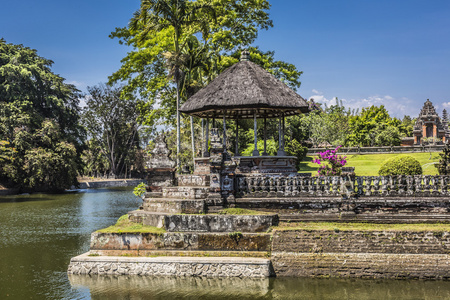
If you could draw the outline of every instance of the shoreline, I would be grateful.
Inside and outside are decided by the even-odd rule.
[[[84,189],[90,189],[110,187],[126,187],[135,186],[142,182],[146,183],[146,179],[132,178],[130,179],[117,179],[95,180],[85,180],[79,181],[79,187],[72,186],[69,190]],[[32,191],[23,191],[18,188],[6,188],[0,185],[0,196],[4,196],[19,195],[23,193],[35,193]],[[42,192],[40,191],[34,191],[37,192]]]

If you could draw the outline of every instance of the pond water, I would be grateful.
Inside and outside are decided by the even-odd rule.
[[[251,279],[231,278],[214,279],[198,278],[174,278],[123,276],[114,277],[104,276],[68,276],[66,271],[71,257],[89,251],[90,233],[115,223],[118,217],[138,207],[140,202],[132,193],[132,188],[115,188],[111,189],[81,190],[77,192],[58,195],[40,194],[0,197],[0,299],[402,299],[450,299],[450,282],[436,281],[398,280],[313,279],[291,278]]]

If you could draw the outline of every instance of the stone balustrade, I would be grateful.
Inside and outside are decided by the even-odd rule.
[[[414,146],[389,146],[367,147],[340,147],[338,150],[338,154],[370,154],[393,153],[413,153],[436,152],[442,152],[445,146],[446,145],[416,145]],[[330,149],[334,149],[334,147],[330,147],[328,148],[309,148],[307,155],[316,155],[321,152],[323,152]]]
[[[310,177],[301,176],[300,174],[289,175],[257,174],[243,175],[237,176],[237,197],[259,198],[270,197],[345,197],[383,196],[408,197],[412,196],[421,197],[443,197],[450,196],[450,176],[440,176],[422,175],[408,176],[404,175],[394,176],[358,176],[354,177],[348,176]]]

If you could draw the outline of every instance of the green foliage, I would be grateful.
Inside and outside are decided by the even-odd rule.
[[[266,150],[269,156],[270,155],[276,155],[278,150],[278,144],[275,140],[271,139],[270,139],[266,141]],[[243,156],[252,156],[252,153],[254,149],[254,143],[249,143],[246,148],[242,153]],[[257,145],[258,151],[262,154],[264,150],[264,141],[262,140],[258,140]],[[253,132],[253,130],[250,131]]]
[[[83,137],[83,130],[78,124],[78,113],[79,91],[72,85],[64,83],[64,78],[52,73],[50,68],[53,62],[37,55],[37,51],[20,45],[7,44],[4,39],[0,39],[0,142],[0,180],[11,186],[44,190],[61,190],[75,184],[79,160],[79,154]]]
[[[439,162],[438,164],[434,164],[437,169],[439,173],[439,175],[446,175],[450,174],[450,149],[449,144],[446,144],[444,148],[442,153],[439,154],[440,157]]]
[[[400,146],[401,142],[401,134],[399,129],[397,126],[389,125],[385,123],[381,124],[378,124],[373,131],[374,133],[374,144],[377,146]]]
[[[299,141],[307,140],[311,143],[313,147],[326,146],[330,145],[335,146],[341,145],[346,143],[350,130],[348,121],[352,114],[351,110],[344,107],[336,97],[336,105],[332,105],[323,109],[318,104],[311,100],[309,102],[312,112],[307,115],[301,115],[288,118],[289,130],[293,132],[293,136]]]
[[[389,146],[400,145],[402,135],[399,129],[401,123],[398,119],[390,117],[388,112],[383,105],[379,107],[373,105],[368,108],[363,108],[361,114],[353,116],[349,119],[349,125],[352,133],[349,136],[347,145],[352,146],[372,146],[376,145],[380,146],[389,145]]]
[[[418,160],[413,157],[409,155],[400,155],[387,159],[381,166],[379,172],[379,176],[398,175],[420,175],[423,173],[422,168]]]
[[[144,198],[143,197],[146,191],[146,185],[145,183],[141,183],[135,187],[133,191],[133,194],[136,196],[140,198]]]
[[[288,136],[286,139],[285,146],[285,150],[287,154],[287,155],[294,156],[297,158],[297,168],[302,160],[303,161],[307,153],[308,149],[307,147],[302,145],[300,142],[295,139]]]

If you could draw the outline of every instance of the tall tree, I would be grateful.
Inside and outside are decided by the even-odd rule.
[[[383,105],[377,106],[372,105],[371,107],[363,108],[359,115],[353,116],[349,119],[349,125],[352,133],[348,136],[348,144],[351,146],[373,146],[375,143],[375,138],[379,133],[379,131],[384,129],[387,125],[394,125],[400,123],[390,117],[388,112]],[[396,137],[396,133],[392,133],[392,137]],[[396,144],[396,141],[390,141],[390,143]],[[392,128],[387,130],[392,131]]]
[[[208,5],[201,5],[185,0],[142,0],[140,9],[134,15],[132,19],[130,28],[138,32],[138,41],[145,42],[148,36],[164,30],[170,30],[173,34],[173,51],[168,51],[165,53],[166,63],[169,73],[169,77],[174,79],[176,87],[176,109],[177,131],[177,164],[180,168],[179,152],[180,154],[180,83],[183,77],[181,66],[185,64],[185,56],[181,51],[180,43],[184,40],[184,33],[188,27],[197,23],[203,28],[203,23],[207,22],[204,13],[201,18],[196,17],[200,11],[214,13],[214,9]]]
[[[0,148],[0,157],[8,158],[0,161],[0,172],[2,176],[2,181],[7,181],[11,185],[27,188],[39,188],[59,190],[69,187],[76,182],[76,175],[79,158],[77,153],[80,149],[83,138],[83,130],[78,124],[78,116],[79,91],[72,85],[64,83],[64,78],[51,72],[52,61],[39,56],[37,51],[21,45],[8,44],[5,40],[0,39],[0,140],[4,146]]]
[[[237,59],[230,55],[240,48],[250,45],[256,38],[258,30],[269,28],[272,24],[268,17],[267,10],[270,6],[267,0],[258,1],[210,0],[186,1],[170,1],[142,1],[142,5],[149,4],[138,11],[133,18],[130,26],[126,28],[118,28],[111,34],[110,38],[118,38],[120,43],[124,43],[135,48],[122,61],[122,67],[110,77],[110,83],[119,82],[127,82],[123,91],[140,93],[142,99],[149,99],[140,109],[145,124],[151,126],[160,123],[167,125],[178,119],[173,117],[176,113],[181,100],[185,100],[189,92],[182,89],[194,87],[182,78],[189,73],[191,78],[195,77],[196,88],[204,86],[227,67],[234,63]],[[202,67],[196,66],[193,73],[190,63],[193,57],[189,57],[186,49],[193,36],[198,39],[198,47],[202,53]],[[172,4],[184,14],[175,13],[159,14],[151,20],[159,20],[158,30],[151,26],[145,27],[156,10],[148,10],[152,5],[161,4],[158,8],[166,10]],[[178,85],[174,87],[168,82],[166,64],[177,66],[180,76],[183,80],[183,86]],[[215,10],[216,19],[211,17],[212,13],[211,7]],[[177,68],[171,68],[172,74],[176,75]],[[159,108],[154,107],[155,101],[159,101]],[[171,23],[167,20],[181,20]],[[176,31],[177,25],[182,30]],[[185,18],[179,17],[186,14]],[[178,125],[177,131],[181,130]],[[178,43],[173,42],[178,39]]]
[[[97,86],[88,87],[89,94],[86,98],[86,105],[83,109],[82,122],[91,138],[95,140],[96,144],[100,146],[101,152],[109,165],[110,175],[115,176],[122,174],[124,172],[125,162],[129,155],[133,155],[138,147],[138,132],[139,128],[138,121],[138,113],[137,108],[139,101],[131,95],[124,96],[120,87],[113,87],[102,85]]]

